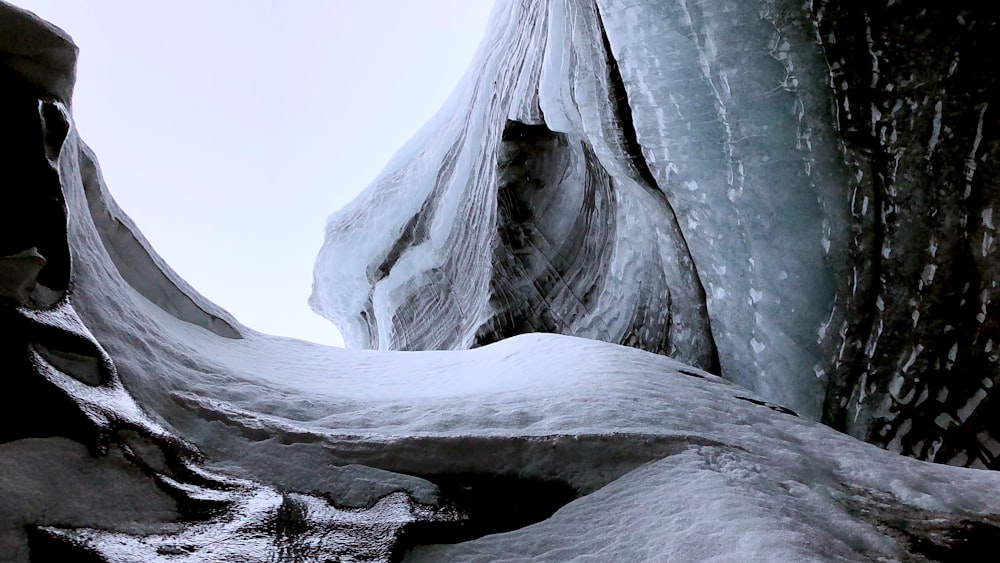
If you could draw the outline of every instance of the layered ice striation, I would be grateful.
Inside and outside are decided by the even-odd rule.
[[[961,299],[950,317],[925,309],[912,321],[921,351],[939,345],[929,331],[960,337],[939,366],[920,354],[899,356],[903,335],[887,332],[914,265],[891,250],[912,240],[923,200],[975,211],[964,225],[975,234],[993,229],[989,186],[980,177],[995,149],[988,105],[977,102],[967,130],[951,97],[909,109],[876,148],[853,114],[821,119],[819,107],[848,111],[861,99],[893,95],[884,42],[900,40],[877,10],[837,17],[832,3],[780,10],[772,3],[725,3],[501,2],[474,71],[439,119],[401,152],[377,185],[332,223],[324,257],[343,261],[342,292],[316,293],[315,304],[364,313],[342,319],[356,343],[381,348],[471,348],[412,352],[340,349],[256,333],[204,298],[169,269],[111,197],[94,155],[81,141],[69,111],[77,50],[65,32],[0,1],[0,198],[0,363],[5,373],[0,430],[0,560],[192,561],[799,560],[914,560],[976,557],[1000,543],[1000,509],[998,473],[926,463],[869,445],[809,419],[819,410],[849,420],[856,435],[900,421],[878,439],[930,434],[924,417],[955,408],[935,451],[967,451],[990,444],[992,371],[957,372],[970,348],[991,356],[989,292],[969,326]],[[886,165],[889,147],[906,163],[908,134],[925,116],[931,141],[915,158],[924,169],[973,135],[975,150],[961,167],[969,204],[923,194],[925,177],[912,173],[913,193],[892,192],[908,175],[864,185],[865,171]],[[965,262],[953,231],[928,228],[934,239],[915,291],[943,307],[972,289],[932,289],[944,278],[991,286],[989,244],[972,246],[985,260]],[[821,49],[876,54],[877,81],[831,63],[840,93],[829,94]],[[767,38],[763,62],[778,62],[786,87],[743,97],[751,86],[768,84],[750,49]],[[949,79],[925,70],[974,101],[993,87],[954,65]],[[943,14],[901,14],[907,25],[952,29]],[[870,225],[861,220],[890,202],[899,208]],[[795,366],[825,357],[820,378]],[[677,102],[654,121],[664,90]],[[962,14],[962,30],[983,29],[973,14]],[[690,364],[720,369],[735,384]],[[915,386],[934,384],[934,402]],[[797,243],[775,247],[775,232]],[[919,454],[902,438],[892,448]],[[992,464],[982,453],[963,462]],[[875,329],[871,347],[856,340]],[[781,100],[795,110],[781,120]],[[873,247],[886,261],[868,262]],[[894,357],[903,367],[886,377]]]
[[[713,3],[645,2],[554,0],[500,2],[476,64],[446,108],[359,199],[331,217],[316,269],[312,307],[338,324],[352,346],[382,349],[455,349],[472,347],[524,332],[554,332],[603,340],[665,354],[717,372],[812,417],[821,415],[826,380],[812,375],[822,350],[814,336],[834,307],[836,268],[843,268],[845,239],[831,228],[845,223],[849,210],[835,179],[845,175],[832,122],[823,53],[815,43],[808,14],[743,2],[712,9]]]
[[[898,3],[856,9],[842,2],[633,0],[499,1],[488,35],[469,74],[440,113],[394,160],[360,198],[331,217],[316,268],[312,307],[341,327],[350,346],[387,350],[472,348],[520,333],[552,332],[604,340],[667,355],[703,367],[807,416],[908,455],[963,465],[996,467],[1000,446],[993,398],[1000,338],[993,318],[996,176],[996,74],[985,58],[997,44],[996,15],[988,11]]]
[[[338,324],[352,346],[389,350],[471,348],[524,332],[552,332],[594,338],[663,353],[709,369],[718,365],[704,293],[676,216],[639,152],[620,76],[606,71],[613,62],[596,8],[592,3],[500,2],[475,66],[444,110],[409,146],[399,153],[374,186],[331,219],[317,265],[312,307]]]

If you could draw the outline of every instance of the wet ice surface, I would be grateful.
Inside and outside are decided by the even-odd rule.
[[[897,508],[914,522],[932,517],[952,525],[999,511],[995,501],[977,492],[997,484],[995,474],[935,466],[896,456],[789,414],[722,380],[664,357],[602,343],[550,335],[524,336],[466,353],[384,353],[332,350],[297,342],[250,335],[244,351],[227,358],[218,354],[233,343],[220,337],[213,358],[240,370],[241,386],[205,377],[171,385],[198,388],[197,395],[179,395],[178,424],[214,457],[227,459],[261,478],[279,479],[329,464],[358,463],[414,474],[475,472],[556,478],[586,495],[537,525],[451,547],[416,548],[411,556],[433,560],[562,559],[618,556],[643,558],[685,554],[808,557],[836,553],[845,558],[896,557],[913,550],[904,534],[887,534],[882,515],[862,517],[874,497]],[[313,368],[267,365],[267,358],[294,357]],[[270,465],[259,466],[247,452],[259,448],[269,453]]]
[[[416,507],[402,492],[386,496],[370,508],[342,510],[317,497],[292,493],[284,493],[242,482],[229,492],[232,503],[220,517],[201,523],[179,525],[174,533],[139,536],[85,529],[69,530],[50,527],[40,528],[48,541],[36,542],[33,554],[44,557],[88,553],[107,561],[122,562],[244,561],[248,562],[303,561],[384,562],[390,560],[403,527],[418,518],[430,516],[430,512]]]

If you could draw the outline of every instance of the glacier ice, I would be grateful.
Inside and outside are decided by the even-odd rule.
[[[670,2],[504,2],[496,15],[476,68],[438,119],[428,126],[435,140],[389,169],[362,197],[330,218],[325,245],[317,262],[313,307],[341,326],[350,345],[380,349],[468,348],[522,332],[547,331],[601,339],[669,355],[715,371],[817,419],[821,414],[825,381],[799,376],[820,361],[820,345],[810,337],[828,316],[835,296],[834,277],[845,258],[830,255],[822,241],[838,236],[822,226],[845,223],[848,211],[837,184],[817,179],[843,173],[822,81],[811,81],[813,93],[788,87],[787,54],[781,61],[770,44],[782,37],[773,14],[758,15],[752,2],[707,23],[690,21],[691,15]],[[795,56],[816,72],[824,58],[807,33],[784,31],[795,43]],[[707,51],[688,39],[696,25],[730,38]],[[793,31],[805,23],[802,18],[782,24]]]
[[[437,119],[424,128],[425,145],[401,152],[375,185],[331,220],[317,266],[312,306],[339,325],[351,345],[381,349],[457,349],[483,345],[520,332],[557,332],[634,345],[706,367],[714,367],[716,360],[701,288],[675,217],[645,170],[627,151],[635,141],[621,136],[619,108],[604,102],[625,94],[603,71],[605,56],[593,7],[590,16],[564,13],[560,2],[500,2],[474,69]],[[560,97],[572,90],[588,113]],[[555,33],[579,38],[565,46],[552,39]]]
[[[114,200],[72,121],[71,96],[76,49],[65,32],[0,1],[0,154],[5,185],[0,231],[0,356],[7,382],[0,424],[0,559],[13,560],[199,561],[204,560],[530,560],[785,559],[892,560],[973,556],[1000,540],[998,473],[929,463],[876,447],[811,420],[817,418],[893,450],[961,465],[994,466],[992,263],[994,121],[976,54],[991,38],[975,12],[917,12],[899,3],[857,14],[836,3],[501,0],[476,62],[459,91],[358,202],[333,216],[318,267],[314,306],[341,323],[359,349],[339,349],[257,333],[197,293],[164,263]],[[957,34],[943,62],[909,28]],[[919,95],[928,83],[961,96]]]
[[[719,374],[810,418],[908,455],[963,465],[995,468],[1000,453],[996,409],[989,406],[998,372],[993,302],[997,273],[993,257],[995,181],[995,75],[983,58],[996,41],[990,14],[941,6],[932,10],[895,3],[859,12],[840,2],[587,0],[515,1],[500,2],[476,63],[445,108],[356,201],[331,216],[314,275],[313,309],[340,325],[350,346],[385,350],[466,349],[526,332],[550,332],[593,338],[662,353]]]

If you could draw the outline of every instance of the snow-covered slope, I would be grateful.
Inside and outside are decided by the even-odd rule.
[[[170,271],[111,198],[96,161],[72,125],[70,96],[76,48],[64,33],[24,12],[0,2],[0,153],[7,187],[0,243],[0,359],[6,383],[0,418],[0,559],[13,560],[205,561],[430,560],[896,559],[959,556],[1000,542],[1000,498],[982,492],[998,489],[1000,474],[929,464],[860,442],[680,360],[613,343],[556,334],[527,334],[464,351],[345,350],[259,334],[207,301]],[[513,161],[534,150],[564,168],[516,164],[524,172],[593,186],[593,211],[614,212],[599,220],[557,214],[541,222],[549,233],[588,231],[588,237],[607,236],[607,216],[640,234],[662,228],[661,256],[674,256],[670,272],[650,276],[658,291],[697,293],[692,266],[683,259],[676,228],[659,226],[667,206],[645,208],[618,196],[625,181],[609,173],[624,140],[581,130],[540,129],[527,81],[513,115],[534,122],[503,126],[495,153]],[[594,38],[594,11],[581,4],[500,2],[493,30],[502,37],[561,13],[569,36]],[[668,325],[688,336],[664,340],[683,358],[711,357],[701,301],[670,308]],[[434,141],[453,130],[434,124],[399,156],[413,174],[439,175],[434,160],[408,157],[454,145]],[[604,265],[644,262],[652,246],[608,249],[597,244],[586,252]],[[452,256],[485,274],[496,249],[483,237],[483,253]],[[389,217],[396,211],[382,187],[368,191],[369,210]],[[551,65],[517,70],[523,76],[541,73],[583,98],[584,84],[567,85]],[[508,119],[453,103],[461,112],[451,125]],[[655,300],[625,292],[617,296],[641,309]],[[427,223],[429,241],[451,225],[443,219]],[[427,294],[434,303],[465,307],[458,294],[446,299]],[[555,208],[568,204],[560,195],[532,200]],[[455,192],[451,203],[463,209],[477,202]],[[555,50],[560,44],[531,33],[527,39]],[[526,271],[509,265],[508,286]],[[629,185],[649,195],[641,173]],[[484,48],[484,64],[506,53]],[[407,178],[389,169],[399,193]],[[573,49],[597,49],[601,43],[571,43]],[[454,167],[475,165],[455,155]],[[521,264],[538,267],[541,253]],[[565,52],[582,66],[585,56]],[[496,210],[481,199],[486,215]]]

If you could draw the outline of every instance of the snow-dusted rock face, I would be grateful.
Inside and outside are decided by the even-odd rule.
[[[988,60],[998,39],[995,12],[909,2],[859,7],[836,1],[512,0],[499,2],[486,40],[470,73],[439,115],[394,160],[363,196],[331,217],[316,268],[312,307],[341,326],[350,345],[378,349],[462,349],[527,332],[553,332],[603,340],[666,354],[717,373],[799,413],[908,455],[961,465],[996,467],[1000,446],[994,392],[1000,343],[993,302],[998,273],[993,246],[997,195],[996,74]]]
[[[0,234],[0,358],[4,377],[0,432],[0,560],[9,561],[105,560],[110,561],[537,560],[911,560],[974,557],[1000,543],[1000,498],[1000,473],[926,463],[877,448],[795,414],[758,394],[673,358],[611,343],[551,334],[520,335],[470,350],[406,352],[337,349],[256,333],[202,297],[167,267],[110,197],[94,156],[81,141],[70,112],[76,50],[66,33],[0,1],[0,158],[3,164]],[[698,362],[730,364],[719,335],[712,305],[726,297],[713,290],[701,298],[700,251],[681,221],[670,223],[669,194],[630,202],[623,193],[652,195],[659,168],[620,156],[651,142],[636,119],[635,138],[572,130],[573,113],[557,124],[546,97],[530,95],[532,80],[523,79],[505,116],[494,149],[505,170],[497,175],[510,200],[486,209],[500,238],[546,234],[568,246],[579,230],[612,246],[581,246],[582,263],[604,264],[599,276],[580,266],[563,282],[566,289],[590,276],[608,290],[590,312],[595,327],[613,291],[635,313],[654,301],[608,281],[648,258],[663,271],[637,274],[661,295],[694,295],[698,300],[605,322],[611,331],[636,322],[670,331],[636,333],[636,342]],[[561,54],[518,69],[525,78],[539,73],[577,100],[617,88],[617,81],[566,82],[554,60],[588,69],[587,49],[617,51],[622,85],[642,78],[642,66],[627,70],[625,52],[641,55],[640,29],[656,22],[624,4],[618,14],[635,34],[632,47],[614,41],[612,18],[583,4],[500,3],[494,29],[502,36],[547,21],[551,9],[571,39]],[[512,289],[555,262],[550,249],[526,245],[520,258],[505,256],[485,237],[480,255],[469,253],[467,270],[494,262],[502,275],[483,279],[487,287]],[[558,317],[582,332],[587,324],[566,311],[528,313],[567,296],[555,290],[503,306],[541,327]],[[524,177],[569,188],[577,179],[589,188],[576,199],[528,190]],[[497,339],[508,325],[500,318],[475,328],[467,345]],[[586,127],[624,127],[626,111],[620,107],[599,116]],[[658,234],[657,245],[620,242],[621,229]],[[432,160],[406,160],[414,174],[445,175]],[[834,309],[854,332],[867,309]],[[413,229],[429,246],[448,220]],[[523,202],[558,210],[550,216],[525,217]],[[457,146],[427,140],[410,145],[417,152]],[[575,43],[574,37],[603,37],[594,23],[603,21],[609,41]],[[528,38],[556,51],[560,44],[539,31]],[[482,114],[466,111],[453,123],[478,123]],[[386,281],[410,253],[401,245]],[[450,163],[459,169],[470,156],[457,148]],[[935,151],[950,145],[942,124]],[[391,202],[389,195],[373,188],[366,197]],[[435,312],[458,299],[426,302]],[[451,193],[458,209],[475,203]],[[485,300],[480,314],[503,305]],[[370,208],[392,216],[393,205]],[[484,98],[496,98],[483,81]]]

